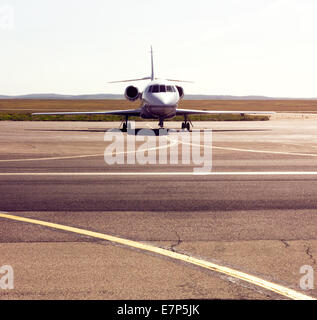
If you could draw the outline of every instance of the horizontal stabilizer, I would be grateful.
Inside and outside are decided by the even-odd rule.
[[[136,79],[125,80],[113,81],[107,83],[116,83],[131,82],[136,81],[149,80],[152,78],[150,77],[146,77],[142,78]]]
[[[195,83],[193,81],[181,80],[170,79],[166,79],[164,80],[175,82],[191,83]]]

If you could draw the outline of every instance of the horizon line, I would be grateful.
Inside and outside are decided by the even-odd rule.
[[[124,98],[124,94],[116,93],[89,93],[73,94],[51,93],[29,93],[25,94],[0,94],[0,100],[9,99],[21,99],[29,97],[31,99],[39,99],[43,98],[50,99],[58,98],[63,99],[61,98],[67,99],[72,97],[75,98],[75,97],[79,98],[84,96],[93,98],[95,96],[114,96],[118,99]],[[210,98],[215,97],[233,99],[241,99],[246,98],[250,99],[252,98],[256,99],[279,100],[317,100],[317,97],[276,97],[261,95],[243,95],[221,94],[189,93],[184,96],[184,100],[189,97],[190,98],[208,97]]]

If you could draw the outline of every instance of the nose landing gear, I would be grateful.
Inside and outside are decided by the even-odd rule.
[[[159,123],[160,124],[158,124],[160,128],[163,128],[164,127],[164,123],[163,119],[160,118]]]

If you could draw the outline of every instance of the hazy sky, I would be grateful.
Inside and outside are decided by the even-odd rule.
[[[116,0],[0,0],[0,94],[52,93],[71,94],[102,93],[122,93],[127,84],[107,84],[108,81],[148,76],[150,72],[149,46],[153,44],[156,75],[160,77],[193,80],[194,84],[184,85],[186,93],[243,95],[263,95],[279,97],[317,97],[317,0]],[[142,88],[145,82],[136,85]]]

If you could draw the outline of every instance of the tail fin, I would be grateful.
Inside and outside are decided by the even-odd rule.
[[[151,80],[152,82],[155,78],[154,77],[154,70],[153,55],[153,50],[151,45]]]
[[[129,82],[136,81],[149,80],[153,81],[159,78],[155,78],[154,71],[154,64],[153,53],[153,49],[151,45],[151,52],[150,50],[151,56],[151,76],[149,77],[140,78],[136,79],[125,80],[115,81],[108,82],[108,83],[112,83]],[[166,79],[164,80],[175,82],[182,82],[193,83],[192,81],[178,80],[170,79]]]

